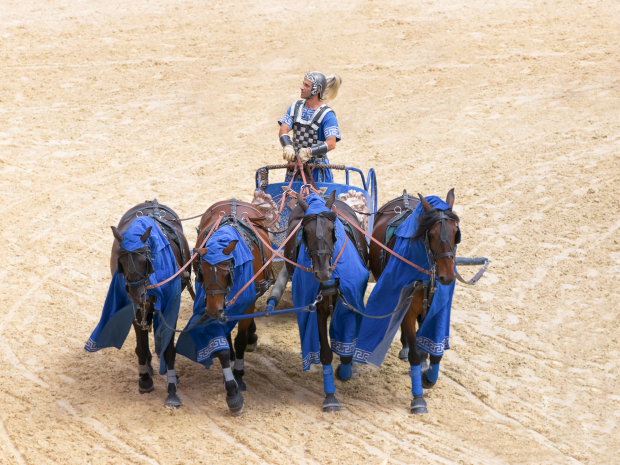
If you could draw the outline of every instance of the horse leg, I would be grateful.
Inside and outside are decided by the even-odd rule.
[[[335,394],[335,386],[333,376],[333,369],[332,367],[333,355],[328,338],[327,321],[329,314],[329,310],[327,302],[325,300],[317,305],[317,314],[320,345],[320,358],[322,366],[324,386],[324,390],[326,397],[323,403],[323,412],[336,412],[340,410],[340,406]]]
[[[175,365],[176,350],[174,343],[174,334],[164,353],[164,358],[167,368],[167,388],[168,396],[165,402],[165,407],[178,408],[181,406],[181,402],[177,394],[177,385],[178,379],[176,374]]]
[[[412,381],[412,390],[413,398],[410,409],[412,414],[421,414],[428,413],[427,404],[423,396],[423,389],[421,377],[421,366],[422,358],[416,349],[416,319],[412,310],[413,302],[402,321],[402,328],[406,335],[410,348],[414,348],[414,350],[409,350],[408,358],[411,368],[409,374]]]
[[[403,327],[401,323],[401,333],[400,340],[402,345],[402,349],[400,351],[398,356],[399,358],[400,359],[404,361],[408,361],[409,347],[409,346],[405,333],[405,332]]]
[[[442,356],[436,356],[430,355],[430,364],[426,370],[422,374],[422,382],[423,388],[428,389],[433,388],[436,384],[438,379],[440,363]]]
[[[234,417],[242,413],[244,402],[243,396],[239,390],[230,366],[230,350],[221,350],[216,353],[221,365],[224,378],[224,385],[227,395],[226,400],[229,410]]]
[[[148,331],[141,329],[134,320],[133,325],[136,336],[136,347],[135,352],[138,357],[139,367],[139,391],[141,394],[153,392],[154,388],[153,377],[153,372],[151,364],[152,355],[149,349]],[[140,320],[141,318],[140,310],[137,311],[137,319]]]
[[[234,365],[233,374],[238,386],[239,391],[244,392],[248,389],[242,378],[245,374],[244,369],[244,355],[248,345],[248,331],[253,319],[243,319],[238,324],[238,329],[234,344],[234,349],[236,353],[236,357],[234,361]],[[255,304],[253,304],[246,310],[245,314],[251,314],[254,312]]]
[[[236,358],[236,354],[235,351],[233,347],[232,336],[232,330],[231,332],[226,335],[228,336],[226,336],[229,347],[230,353],[230,362],[233,364]]]
[[[340,357],[340,364],[337,368],[336,373],[336,377],[342,381],[347,381],[350,379],[359,377],[359,373],[357,363],[353,364],[352,361],[353,357],[351,355],[347,357]],[[329,302],[333,305],[335,305],[336,296],[331,296],[327,298],[332,300],[333,298],[334,302]]]
[[[256,325],[254,319],[252,319],[247,333],[248,342],[246,350],[248,352],[253,352],[256,350],[258,337],[256,333]]]

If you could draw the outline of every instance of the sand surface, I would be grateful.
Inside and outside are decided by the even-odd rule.
[[[4,370],[0,387],[0,463],[319,464],[329,463],[400,464],[600,464],[619,463],[620,363],[618,278],[620,274],[620,3],[614,0],[590,1],[375,0],[361,1],[185,1],[3,0],[0,9],[0,184],[2,199],[0,290],[0,354]],[[429,415],[410,416],[410,380],[395,343],[380,370],[362,367],[360,379],[336,384],[342,412],[322,414],[322,380],[319,371],[302,373],[298,333],[294,316],[258,322],[259,350],[246,356],[245,414],[235,419],[228,414],[218,366],[209,371],[180,356],[177,361],[183,407],[177,411],[164,410],[164,380],[156,376],[154,393],[139,395],[133,333],[122,348],[90,354],[82,349],[99,318],[109,282],[110,228],[130,206],[155,197],[184,216],[201,213],[213,202],[228,198],[251,199],[255,168],[281,160],[276,121],[296,97],[303,73],[310,69],[339,73],[345,81],[334,104],[343,137],[331,161],[377,171],[381,204],[406,190],[444,196],[454,186],[463,237],[459,255],[491,257],[493,266],[476,287],[457,286],[452,319],[452,348],[444,358],[440,383],[428,393]],[[190,315],[190,296],[183,294],[181,325]],[[187,236],[193,244],[197,219],[186,223]]]

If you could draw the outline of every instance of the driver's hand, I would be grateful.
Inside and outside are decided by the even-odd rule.
[[[292,145],[288,145],[283,148],[283,159],[289,162],[291,162],[295,161],[295,151],[293,146]]]
[[[312,157],[310,148],[301,148],[298,153],[301,163],[305,163]]]

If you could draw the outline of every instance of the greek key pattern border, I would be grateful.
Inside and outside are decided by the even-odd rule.
[[[89,352],[96,352],[99,350],[101,350],[97,347],[97,343],[90,338],[89,339],[86,344],[85,343],[84,349]]]
[[[417,341],[418,347],[428,352],[429,354],[438,356],[443,355],[444,351],[449,349],[449,336],[445,337],[442,342],[436,343],[430,339],[423,337],[418,336]]]
[[[357,339],[350,343],[345,343],[337,341],[332,339],[331,342],[331,348],[333,352],[340,356],[348,357],[349,356],[353,356],[354,354]]]
[[[215,352],[225,349],[230,349],[226,337],[218,336],[220,337],[215,338],[204,348],[199,351],[197,357],[197,362],[202,362],[211,358],[211,355]]]

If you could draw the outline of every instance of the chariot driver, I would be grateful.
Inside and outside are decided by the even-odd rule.
[[[296,161],[296,153],[302,163],[319,164],[329,164],[327,152],[334,149],[337,142],[341,140],[338,124],[334,111],[323,102],[329,101],[335,98],[342,81],[338,75],[331,75],[326,78],[321,72],[306,72],[301,88],[301,99],[292,104],[285,115],[279,120],[280,128],[279,134],[280,142],[283,147],[283,159],[289,162]],[[333,182],[333,177],[331,169],[315,169],[311,171],[315,182]],[[293,171],[287,171],[286,181],[290,181]],[[298,172],[295,180],[302,180]],[[293,138],[288,134],[292,129]]]

